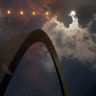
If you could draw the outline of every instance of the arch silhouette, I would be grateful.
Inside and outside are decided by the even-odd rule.
[[[61,88],[62,94],[64,96],[69,96],[69,94],[66,84],[64,76],[61,65],[56,52],[54,47],[51,41],[45,32],[41,30],[36,30],[30,33],[28,33],[22,34],[15,38],[9,41],[5,44],[2,47],[1,45],[0,51],[1,55],[0,56],[0,63],[2,63],[3,62],[8,64],[9,66],[9,70],[13,73],[14,73],[20,61],[24,54],[31,45],[37,42],[41,42],[44,43],[44,44],[47,48],[51,56],[55,66],[57,73]],[[6,73],[7,74],[5,74],[0,86],[0,96],[3,96],[5,91],[6,91],[6,89],[12,77],[12,75],[10,75]]]

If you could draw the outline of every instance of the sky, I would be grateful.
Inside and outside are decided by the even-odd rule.
[[[14,38],[14,37],[27,32],[30,32],[36,29],[41,29],[45,31],[47,33],[51,40],[56,50],[60,60],[62,64],[63,71],[66,78],[67,84],[70,94],[70,96],[96,96],[96,42],[96,0],[43,0],[0,0],[0,45],[1,45],[10,39]],[[45,46],[41,43],[37,43],[32,46],[29,49],[25,54],[20,63],[11,81],[5,94],[5,96],[50,96],[61,96],[60,86],[58,81],[58,77],[57,77],[53,62],[48,51]],[[74,10],[76,13],[75,17],[73,16],[75,20],[72,19],[72,16],[67,15]],[[7,68],[3,67],[8,65],[4,65],[0,68],[1,69],[3,69],[4,73],[6,69]]]

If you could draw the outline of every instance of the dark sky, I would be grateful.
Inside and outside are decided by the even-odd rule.
[[[90,40],[91,37],[94,42],[92,46],[96,44],[96,38],[95,40],[96,34],[96,0],[45,0],[0,0],[0,46],[8,40],[18,35],[23,33],[32,31],[35,29],[40,29],[55,15],[56,15],[59,22],[63,22],[64,25],[67,29],[72,20],[68,15],[72,10],[76,10],[76,16],[78,17],[79,23],[82,28],[87,28],[89,33],[88,32],[87,36],[80,34],[76,40],[81,42],[81,48],[83,43],[85,44],[85,43],[89,46],[88,49],[91,45]],[[47,52],[45,47],[41,44],[36,44],[31,48],[29,49],[23,58],[18,67],[5,95],[6,96],[60,96],[61,94],[60,88],[55,70],[50,64],[53,64],[48,52]],[[95,58],[92,62],[87,61],[86,63],[82,58],[82,60],[74,57],[73,55],[67,57],[67,56],[64,55],[65,57],[62,56],[61,62],[64,70],[64,73],[66,77],[66,81],[67,81],[70,94],[70,96],[96,96],[96,62]],[[59,36],[63,34],[59,34],[58,38],[56,37],[57,42],[59,42],[58,46],[63,46],[61,40],[62,38]],[[66,45],[68,49],[71,45],[71,50],[72,48],[72,44],[67,40],[64,44],[68,41]],[[55,24],[56,25],[53,24],[49,29],[49,30],[53,30],[51,27],[55,28],[53,29],[57,28],[52,26],[58,26]],[[91,68],[94,64],[95,68],[95,70],[91,69]],[[23,11],[24,13],[22,16],[19,11]],[[8,14],[7,14],[8,9],[12,13]],[[33,15],[32,16],[32,12],[34,12],[37,14]],[[46,17],[46,12],[50,12],[49,13]],[[61,54],[61,49],[59,49],[59,53]],[[85,42],[81,41],[82,37]],[[82,55],[83,49],[83,48],[82,48],[81,53]],[[93,58],[92,54],[90,58],[90,59]],[[54,37],[55,38],[55,35],[50,34]],[[95,52],[96,51],[96,47],[94,47]],[[56,39],[51,39],[53,40],[52,43]],[[51,66],[47,66],[48,63]],[[84,53],[87,53],[87,51],[84,49],[86,52]],[[85,56],[84,58],[88,56],[83,55]],[[74,35],[74,39],[76,35]],[[89,37],[88,37],[90,34],[90,39]],[[86,40],[84,39],[86,36]],[[86,43],[88,40],[88,44]],[[77,57],[78,53],[76,53]],[[46,62],[46,64],[42,63]],[[96,52],[93,53],[96,54]],[[59,58],[61,58],[60,55]],[[95,19],[92,18],[94,17]],[[49,60],[50,62],[47,61]]]

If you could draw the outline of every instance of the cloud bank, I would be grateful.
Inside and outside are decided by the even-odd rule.
[[[93,26],[91,25],[95,22],[92,21],[96,21],[96,16],[95,14],[90,22],[89,22],[87,27],[86,28],[82,28],[82,26],[78,23],[78,19],[77,17],[74,23],[74,21],[70,24],[68,28],[64,25],[64,23],[57,20],[57,16],[53,16],[48,22],[46,22],[42,28],[49,36],[53,43],[53,45],[54,45],[58,55],[61,61],[63,58],[67,58],[76,59],[84,64],[86,64],[86,62],[89,62],[91,64],[91,68],[94,68],[96,61],[96,33],[94,33],[94,34],[89,31],[89,29]],[[49,57],[44,57],[45,59]]]

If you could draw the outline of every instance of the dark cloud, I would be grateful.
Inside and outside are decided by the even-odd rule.
[[[89,29],[90,32],[94,34],[95,32],[96,34],[96,21],[94,19],[93,22]]]
[[[71,60],[67,59],[63,59],[62,64],[63,62],[63,67],[65,74],[65,75],[67,79],[67,81],[71,95],[72,96],[84,96],[88,95],[86,96],[92,96],[90,95],[95,96],[96,94],[95,90],[96,86],[95,87],[96,83],[95,81],[96,79],[95,74],[96,76],[96,71],[94,72],[90,71],[89,68],[83,65],[79,62],[77,61],[79,60],[73,59],[75,60],[69,59]]]
[[[69,11],[75,10],[79,19],[79,23],[83,25],[83,26],[87,26],[85,25],[91,20],[93,15],[94,15],[95,12],[96,14],[96,1],[94,0],[62,0],[58,1],[61,3],[61,6],[59,6],[61,10],[60,9],[61,14],[61,18],[64,22],[67,27],[70,22],[71,22],[68,16],[68,14],[71,12]]]
[[[15,3],[11,6],[7,7],[9,8],[2,7],[1,10],[2,14],[0,14],[0,15],[4,14],[2,15],[4,16],[0,17],[0,39],[1,37],[0,41],[1,43],[7,40],[8,40],[8,38],[10,39],[15,36],[16,36],[21,33],[28,32],[36,29],[40,29],[45,21],[46,21],[46,19],[43,15],[42,17],[42,13],[41,15],[32,16],[32,10],[29,9],[31,8],[24,6],[23,8],[19,6],[19,2],[17,3],[15,5]],[[21,9],[22,10],[25,12],[24,15],[21,16],[20,13]],[[11,14],[9,15],[7,14],[7,10],[10,10],[11,12]],[[16,9],[16,10],[12,8],[14,7],[12,7],[13,5]]]

